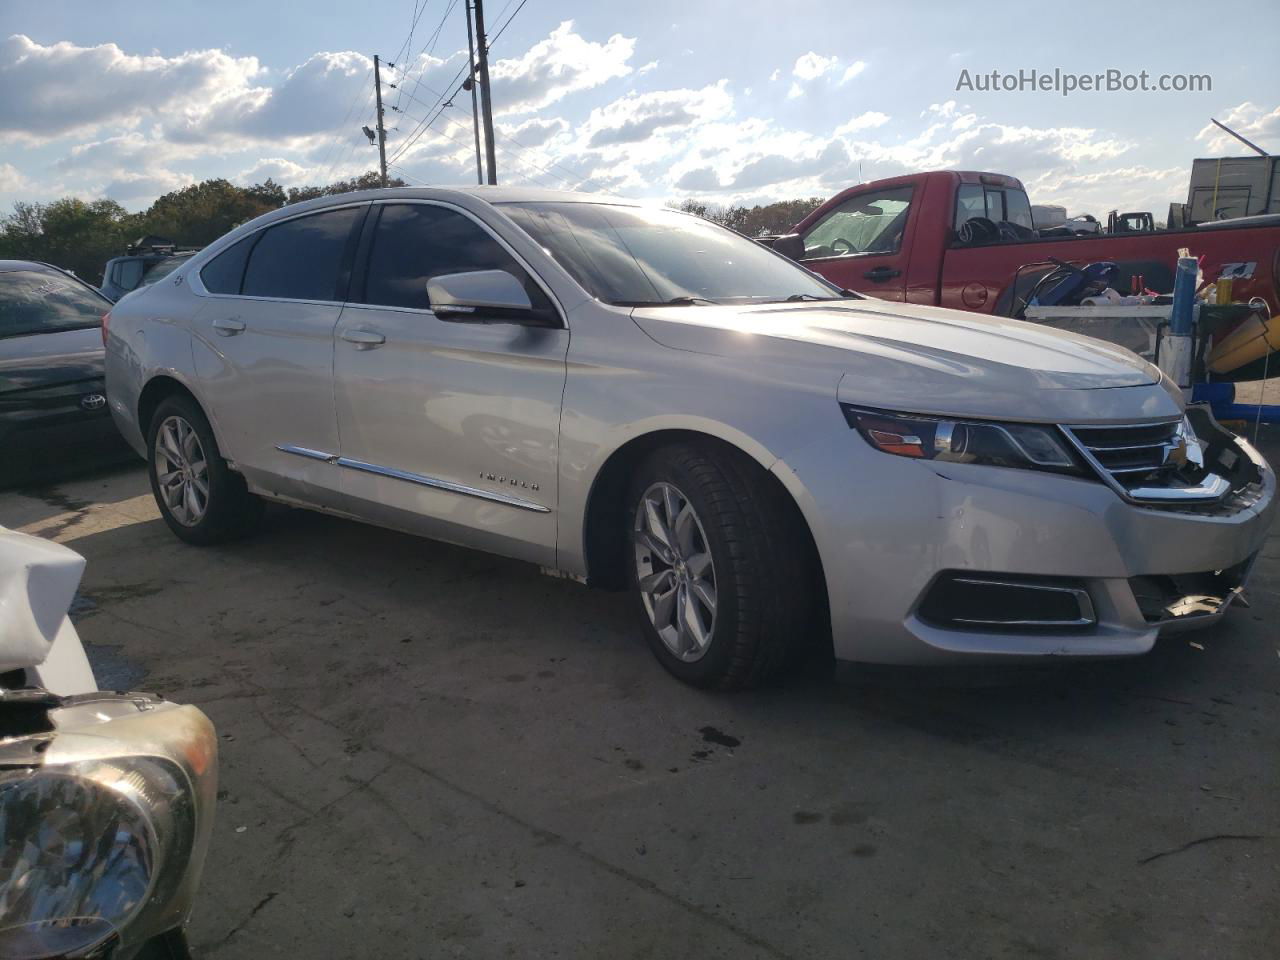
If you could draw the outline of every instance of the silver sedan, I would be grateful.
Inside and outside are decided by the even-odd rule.
[[[361,192],[289,206],[239,227],[154,285],[123,298],[106,322],[109,406],[123,434],[148,462],[157,503],[175,535],[201,545],[254,530],[263,499],[303,506],[526,560],[593,586],[630,590],[647,642],[667,670],[691,684],[729,688],[762,682],[812,645],[829,645],[838,659],[904,663],[966,658],[1135,655],[1150,650],[1160,632],[1215,621],[1239,594],[1273,515],[1274,475],[1255,451],[1183,400],[1157,369],[1118,347],[1017,321],[862,297],[839,289],[759,244],[693,216],[590,195],[482,187]]]

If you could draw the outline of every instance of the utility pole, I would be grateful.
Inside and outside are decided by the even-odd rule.
[[[475,152],[478,184],[484,184],[484,178],[481,158],[480,129],[478,114],[476,82],[475,78],[476,70],[475,48],[471,16],[471,1],[467,0],[466,5],[466,14],[469,54],[470,73],[464,86],[470,90],[473,118],[473,130],[475,142]]]
[[[483,16],[483,0],[473,0],[475,19],[475,24],[482,113],[486,144],[486,153],[488,184],[497,185],[495,144],[489,78],[487,40],[485,32]]]
[[[388,186],[387,165],[385,147],[385,141],[384,112],[382,98],[380,75],[380,64],[379,55],[374,55],[374,70],[377,118],[376,129],[378,141],[380,164],[380,185],[384,188]]]

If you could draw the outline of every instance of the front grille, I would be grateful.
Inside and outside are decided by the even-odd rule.
[[[1247,461],[1238,450],[1230,451],[1221,440],[1211,441],[1207,449],[1178,419],[1154,424],[1090,426],[1073,426],[1064,428],[1085,460],[1121,495],[1132,501],[1173,509],[1188,504],[1221,502],[1233,490],[1242,486],[1237,480],[1249,481],[1231,465]],[[1224,437],[1230,436],[1215,425],[1213,429]]]
[[[1178,445],[1180,421],[1149,425],[1127,426],[1073,427],[1069,430],[1082,446],[1086,448],[1100,467],[1126,489],[1153,484],[1167,485],[1177,469],[1177,463],[1167,462],[1167,452]]]

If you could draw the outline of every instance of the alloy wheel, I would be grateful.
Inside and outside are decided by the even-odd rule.
[[[190,423],[180,415],[168,416],[161,424],[156,437],[153,467],[162,499],[171,516],[179,523],[189,527],[197,525],[207,512],[209,497],[209,475],[208,464],[198,435]]]
[[[717,604],[715,568],[708,541],[700,519],[689,501],[678,488],[668,482],[656,482],[643,493],[636,512],[634,531],[635,566],[641,600],[654,628],[666,646],[674,655],[687,662],[699,660],[707,653],[714,633]]]

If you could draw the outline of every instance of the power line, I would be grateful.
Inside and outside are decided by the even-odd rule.
[[[422,58],[424,54],[428,57],[432,55],[448,17],[456,7],[457,0],[450,1],[432,35],[416,56],[411,59],[410,64],[401,68],[403,82],[407,82],[409,78],[409,70],[411,65]],[[422,75],[426,67],[419,71],[414,83],[415,94],[421,82]]]
[[[593,179],[576,172],[553,159],[548,159],[548,163],[552,166],[563,171],[570,176],[577,185],[575,189],[579,188],[584,184],[590,183],[595,185],[597,189],[604,189]],[[526,151],[535,149],[524,144],[516,138],[501,130],[497,130],[500,136]],[[566,179],[566,183],[571,182]]]
[[[464,64],[444,88],[451,91],[446,101],[442,94],[436,103],[441,105],[434,115],[414,130],[401,148],[397,151],[391,160],[397,160],[414,144],[439,117],[447,107],[452,105],[452,97],[463,89],[458,81],[462,74],[466,72],[468,66]],[[494,44],[529,0],[520,0],[519,5],[497,31],[487,45],[487,49],[491,49]],[[453,0],[449,8],[451,11],[457,0]],[[508,8],[513,0],[508,0]]]
[[[522,163],[558,180],[563,184],[572,187],[573,183],[565,178],[557,176],[554,172],[542,167],[525,157],[514,153],[509,148],[499,147],[507,158],[511,159],[518,163]],[[466,142],[442,130],[438,130],[434,132],[445,138],[464,147],[471,147]],[[530,174],[525,174],[539,185],[549,189],[558,189],[557,185],[548,183]],[[388,161],[389,166],[394,166],[403,173],[404,167],[394,161]],[[409,114],[404,115],[414,120]]]
[[[345,154],[339,153],[340,161],[336,156],[334,162],[327,167],[324,177],[326,182],[332,174],[335,167],[345,166],[349,162],[357,147],[362,144],[363,140],[352,139],[349,143]],[[374,98],[374,91],[370,88],[367,93],[361,113],[367,116],[371,104]]]
[[[414,0],[414,12],[411,21],[411,25],[406,39],[394,58],[397,64],[405,54],[412,50],[412,44],[417,25],[422,15],[425,11],[429,0]],[[397,105],[401,102],[397,98]]]
[[[398,165],[389,163],[389,166],[394,167],[399,175],[417,185],[429,187],[431,184],[409,173]]]
[[[360,86],[351,100],[339,129],[345,129],[348,122],[354,110],[362,89],[367,89],[367,85],[372,75],[372,68],[370,68]],[[342,136],[340,134],[330,146],[320,164],[326,164],[342,142]]]
[[[494,35],[488,46],[491,47],[500,38],[503,33],[518,14],[528,0],[521,0],[520,4],[498,31]],[[498,16],[501,17],[501,11]],[[507,5],[509,7],[510,1]]]
[[[576,189],[583,184],[592,183],[599,189],[603,188],[592,179],[552,159],[546,160],[549,165],[562,171],[566,176],[558,176],[552,170],[526,159],[526,162],[536,167],[551,176]],[[522,151],[531,151],[537,148],[528,146],[512,135],[500,129],[497,131],[500,137],[509,141]],[[440,102],[429,104],[406,92],[404,96],[430,111]],[[391,108],[412,120],[414,118],[399,108]],[[427,87],[428,91],[439,96],[444,96],[431,88]]]
[[[429,120],[421,121],[405,142],[391,159],[396,160],[415,144],[432,124],[436,121],[446,108],[452,105],[452,96],[462,90],[462,85],[458,84],[453,90],[446,101],[443,96],[436,102],[440,104],[439,108]],[[452,86],[467,69],[465,62],[446,87]]]

